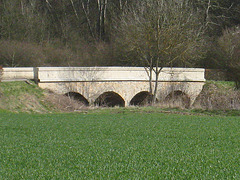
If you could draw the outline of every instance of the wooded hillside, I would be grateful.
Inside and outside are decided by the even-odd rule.
[[[0,0],[0,65],[7,66],[90,66],[111,65],[134,66],[147,64],[141,58],[169,59],[167,66],[176,66],[216,68],[229,68],[239,63],[240,50],[239,46],[240,38],[238,25],[240,24],[240,0],[144,0],[140,1],[134,0],[19,0]],[[182,54],[176,58],[175,53]],[[184,53],[186,49],[189,53]],[[197,53],[197,57],[192,55]],[[183,47],[189,47],[184,50]],[[178,59],[179,61],[171,61]]]

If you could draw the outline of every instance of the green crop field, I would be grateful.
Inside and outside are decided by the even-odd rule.
[[[91,112],[87,114],[80,113],[64,114],[32,114],[0,112],[0,179],[240,179],[240,116],[233,117],[181,115],[175,114],[165,114],[154,112],[132,112],[127,110],[113,111],[111,109],[98,112]]]

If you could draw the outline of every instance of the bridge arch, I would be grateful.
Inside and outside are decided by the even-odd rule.
[[[113,91],[107,91],[109,92],[105,92],[98,97],[95,101],[94,104],[99,106],[112,107],[117,106],[121,107],[125,107],[125,100],[117,93]]]
[[[142,91],[138,93],[131,99],[130,104],[131,105],[138,106],[142,106],[146,105],[150,103],[153,97],[153,96],[150,92],[146,91]]]
[[[78,101],[87,106],[89,105],[89,101],[82,95],[80,93],[74,92],[69,92],[64,94],[66,95],[64,96],[67,96],[72,99]]]
[[[189,108],[190,106],[191,101],[189,96],[184,92],[179,90],[175,90],[177,91],[173,91],[167,95],[164,101],[171,107],[180,107]]]

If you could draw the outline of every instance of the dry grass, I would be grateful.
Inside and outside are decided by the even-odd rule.
[[[52,92],[48,91],[44,93],[45,97],[45,102],[46,100],[47,104],[52,104],[53,108],[57,111],[66,112],[83,111],[92,108],[87,106],[82,102],[77,100],[75,100],[65,95],[56,94]]]
[[[200,94],[193,105],[193,108],[199,109],[216,110],[240,110],[240,92],[239,90],[235,90],[233,86],[230,86],[229,83],[213,82],[208,82],[204,87],[203,91]]]
[[[207,81],[203,88],[202,92],[199,95],[196,99],[192,106],[190,107],[190,101],[187,95],[183,94],[175,94],[167,96],[165,99],[160,101],[156,104],[154,106],[161,108],[170,108],[187,109],[189,108],[193,109],[214,110],[240,110],[240,91],[236,89],[235,90],[234,84],[233,82],[221,81]],[[149,104],[145,104],[146,107]]]

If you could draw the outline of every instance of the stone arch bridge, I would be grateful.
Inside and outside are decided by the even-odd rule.
[[[87,104],[97,104],[101,105],[105,102],[112,106],[117,105],[122,106],[126,106],[139,104],[143,101],[144,97],[148,96],[149,88],[149,78],[145,68],[141,67],[39,67],[35,69],[35,79],[41,88],[48,89],[60,94],[66,94],[81,98]],[[159,76],[157,99],[164,102],[171,94],[180,95],[185,95],[188,99],[188,106],[192,105],[196,98],[202,90],[205,81],[204,74],[204,69],[194,68],[163,68]]]
[[[34,79],[38,86],[44,89],[48,89],[56,93],[69,95],[82,101],[86,104],[95,104],[102,105],[105,103],[111,106],[117,105],[121,106],[138,105],[151,96],[149,93],[149,77],[144,67],[36,67],[34,68],[3,68],[2,81],[25,79]],[[185,96],[187,102],[187,106],[191,106],[194,102],[196,98],[202,90],[205,80],[204,76],[205,70],[200,68],[163,68],[159,76],[158,84],[157,99],[162,102],[168,101],[171,95],[181,95]]]

